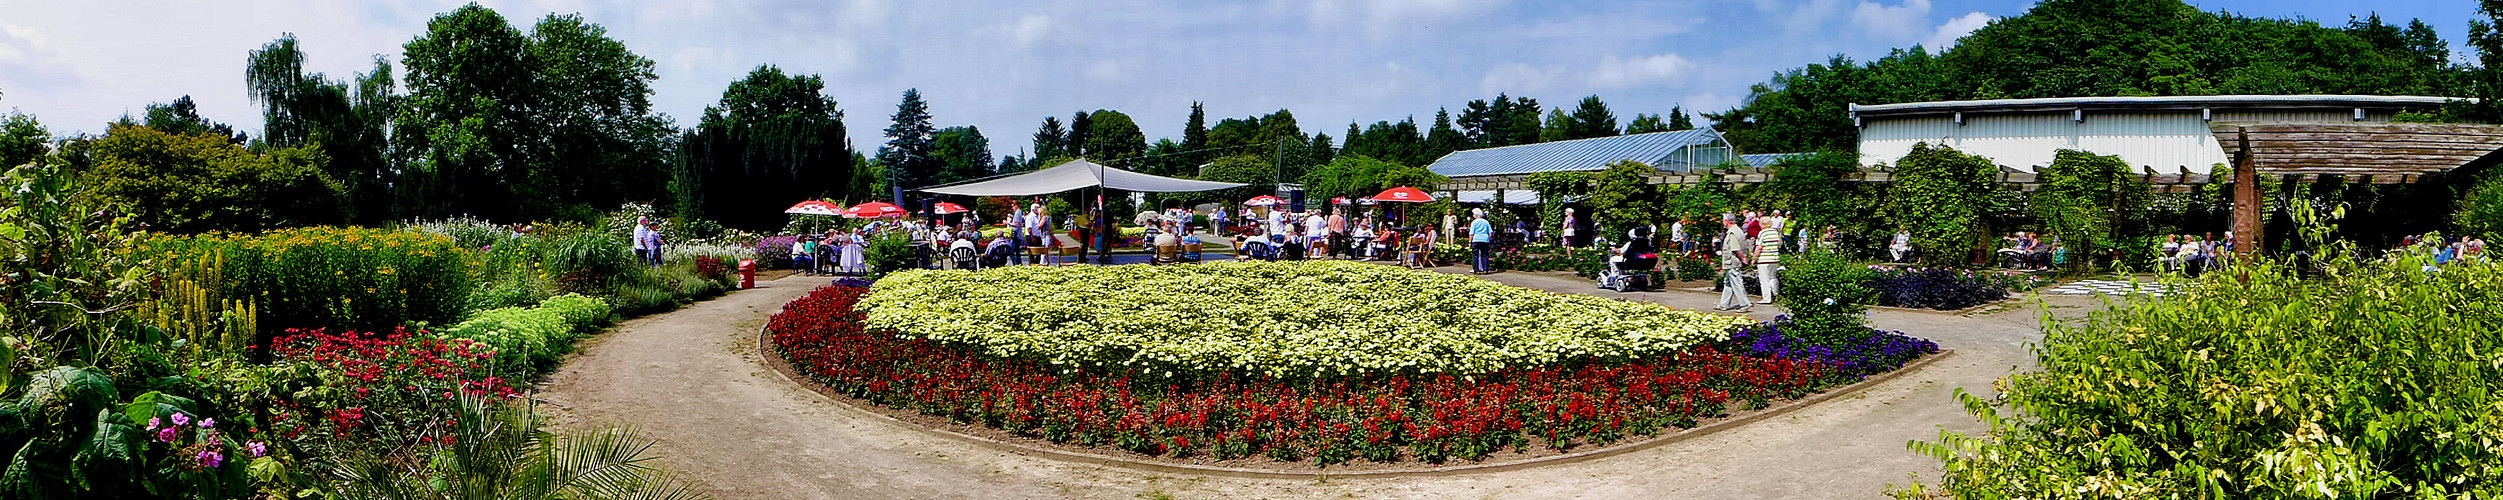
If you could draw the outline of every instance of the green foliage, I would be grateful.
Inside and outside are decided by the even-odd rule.
[[[576,232],[549,236],[543,242],[544,247],[540,254],[542,265],[562,290],[573,292],[597,292],[604,289],[615,278],[628,275],[640,267],[624,238],[601,232]]]
[[[1321,166],[1304,175],[1301,181],[1305,187],[1308,199],[1326,200],[1335,197],[1346,197],[1352,199],[1371,196],[1389,188],[1404,186],[1430,190],[1447,179],[1424,169],[1376,159],[1358,154],[1340,155],[1329,164]]]
[[[864,250],[863,257],[867,262],[871,276],[881,276],[914,268],[915,262],[915,255],[908,237],[898,234],[891,234],[873,238]]]
[[[154,297],[149,286],[158,262],[150,255],[131,252],[144,239],[133,218],[114,213],[84,194],[86,188],[72,175],[51,163],[35,163],[9,169],[5,175],[6,194],[0,194],[0,353],[34,366],[94,364],[121,343],[150,340],[156,333],[128,316],[113,313],[137,305]]]
[[[1562,235],[1563,213],[1566,198],[1584,196],[1590,194],[1592,174],[1588,172],[1542,172],[1529,175],[1523,182],[1526,186],[1540,195],[1540,219],[1548,234]],[[1591,214],[1582,214],[1586,217]]]
[[[31,115],[20,113],[12,113],[0,118],[0,168],[12,168],[40,159],[50,152],[51,133]]]
[[[688,499],[706,498],[689,484],[645,463],[652,441],[630,427],[603,426],[560,434],[548,430],[549,421],[533,406],[463,393],[456,400],[457,411],[443,440],[430,446],[436,459],[413,467],[379,456],[354,457],[338,465],[335,474],[346,479],[345,493],[353,497],[398,500],[506,499],[548,500],[581,498]]]
[[[1092,161],[1109,165],[1121,165],[1145,153],[1147,146],[1143,132],[1129,116],[1117,111],[1099,109],[1089,114],[1089,125],[1084,132],[1085,157]],[[1290,114],[1284,124],[1288,127],[1293,127]]]
[[[1600,99],[1596,94],[1581,99],[1576,108],[1569,116],[1567,123],[1563,130],[1564,140],[1615,136],[1620,134],[1616,117]]]
[[[2485,306],[2503,283],[2503,267],[2472,259],[2425,272],[2432,260],[2422,253],[2402,253],[2385,260],[2356,261],[2351,246],[2335,245],[2321,275],[2301,278],[2289,262],[2250,258],[2194,282],[2171,283],[2178,292],[2159,300],[2135,300],[2076,323],[2046,321],[2045,339],[2035,351],[2041,368],[2004,379],[2002,396],[1957,395],[1985,429],[1977,434],[1943,431],[1935,442],[1913,442],[1912,449],[1945,462],[1941,493],[1963,498],[2468,498],[2490,496],[2503,481],[2503,453],[2479,443],[2494,432],[2502,399],[2490,354],[2503,339],[2503,310]],[[2327,233],[2314,227],[2299,231],[2315,241]]]
[[[861,187],[867,183],[854,178],[866,173],[856,167],[837,102],[823,94],[824,80],[818,75],[789,75],[773,65],[761,65],[740,80],[729,84],[718,102],[706,108],[700,126],[681,137],[681,158],[671,188],[679,214],[718,220],[729,227],[765,232],[780,226],[782,209],[803,200],[853,194],[827,191],[829,186],[846,185]],[[884,195],[882,191],[862,195]]]
[[[210,415],[190,399],[152,391],[122,402],[113,380],[96,369],[60,366],[33,375],[24,393],[15,401],[0,403],[0,449],[14,450],[0,461],[0,493],[12,498],[220,498],[244,496],[250,489],[240,442],[197,420]],[[211,463],[199,457],[214,452],[219,459]]]
[[[1594,226],[1607,228],[1602,234],[1619,234],[1634,226],[1652,223],[1664,213],[1665,201],[1658,185],[1649,184],[1647,177],[1658,173],[1656,169],[1639,161],[1623,160],[1614,163],[1591,177],[1591,196],[1588,202],[1598,223]]]
[[[373,229],[320,227],[273,231],[255,236],[211,234],[150,240],[147,251],[172,263],[165,268],[190,273],[182,277],[210,290],[210,301],[249,300],[258,303],[260,335],[252,344],[265,347],[268,336],[287,328],[338,328],[362,331],[387,331],[410,322],[444,324],[463,317],[477,284],[475,257],[455,246],[450,237],[429,233]]]
[[[1950,148],[1923,143],[1915,145],[1909,153],[1898,161],[1893,171],[1893,180],[1885,205],[1888,218],[1910,232],[1923,262],[1931,266],[1960,267],[1972,264],[1972,252],[1982,248],[1991,232],[1986,215],[1995,202],[1990,198],[2002,189],[1995,183],[1997,167],[1986,158],[1960,152]]]
[[[318,149],[286,148],[259,155],[212,135],[174,135],[150,128],[116,125],[104,137],[89,144],[96,164],[86,173],[86,183],[96,188],[89,193],[108,203],[130,207],[140,221],[157,230],[186,233],[215,230],[242,231],[332,223],[343,220],[345,208],[341,185],[322,171],[330,158]]]
[[[662,193],[671,127],[649,109],[650,81],[656,78],[652,61],[631,52],[602,28],[575,15],[548,15],[525,34],[493,10],[472,3],[430,19],[424,32],[402,46],[409,94],[396,98],[392,148],[412,157],[397,182],[400,214],[432,218],[468,213],[494,220],[544,218],[580,204],[600,211],[627,200],[657,199]]]
[[[1845,177],[1859,170],[1859,159],[1856,152],[1829,151],[1788,158],[1773,165],[1774,178],[1756,189],[1760,192],[1771,192],[1782,198],[1771,205],[1792,211],[1794,223],[1797,227],[1818,228],[1833,226],[1860,227],[1862,221],[1872,219],[1870,197],[1861,192],[1863,182],[1846,182]]]
[[[2461,199],[2459,208],[2452,218],[2454,229],[2453,234],[2465,237],[2475,237],[2491,240],[2503,236],[2503,175],[2491,175],[2479,182]]]
[[[611,312],[609,304],[602,299],[578,294],[567,294],[550,298],[542,302],[538,307],[555,311],[564,318],[566,322],[579,328],[593,327],[606,324]]]
[[[1871,269],[1835,253],[1810,246],[1810,250],[1783,255],[1779,300],[1792,317],[1795,326],[1784,331],[1817,345],[1838,346],[1874,332],[1865,327],[1867,306],[1877,301],[1879,293],[1868,285],[1873,276]]]
[[[398,100],[392,93],[395,84],[389,62],[377,57],[374,71],[359,75],[353,84],[303,72],[305,55],[293,34],[286,34],[249,54],[245,71],[246,83],[254,101],[263,106],[264,124],[263,140],[267,145],[284,148],[318,146],[331,160],[324,166],[325,173],[341,183],[351,221],[370,225],[391,219],[392,195],[389,191],[393,172],[388,132]]]
[[[2136,219],[2143,218],[2151,200],[2150,187],[2134,168],[2116,156],[2100,156],[2081,151],[2058,150],[2054,162],[2038,171],[2036,188],[2027,207],[2047,232],[2058,236],[2062,245],[2074,256],[2101,256],[2136,234],[2124,230],[2145,227]],[[2087,258],[2072,258],[2071,263],[2081,267],[2087,264]]]
[[[577,329],[568,321],[564,310],[545,307],[513,307],[480,311],[465,321],[435,333],[442,338],[469,339],[494,348],[494,372],[520,377],[553,367],[562,356],[570,351],[573,342],[577,337]]]

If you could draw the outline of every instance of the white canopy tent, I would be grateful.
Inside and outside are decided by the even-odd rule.
[[[1246,184],[1172,178],[1134,172],[1105,166],[1082,159],[1077,159],[1054,167],[977,182],[920,189],[924,193],[972,196],[1026,196],[1056,193],[1091,187],[1098,187],[1137,192],[1189,192],[1242,187]]]
[[[1497,190],[1461,190],[1459,191],[1449,191],[1451,200],[1461,203],[1490,203],[1496,200]],[[1517,190],[1506,190],[1502,192],[1503,201],[1507,204],[1514,205],[1534,205],[1539,203],[1543,200],[1536,191],[1524,189]],[[1565,199],[1566,202],[1579,201],[1577,197]]]

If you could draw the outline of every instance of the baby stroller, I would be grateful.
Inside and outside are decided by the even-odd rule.
[[[1628,241],[1614,251],[1607,268],[1597,279],[1600,288],[1623,292],[1649,290],[1654,282],[1652,274],[1659,261],[1658,255],[1652,245],[1648,227],[1637,227],[1629,231]]]

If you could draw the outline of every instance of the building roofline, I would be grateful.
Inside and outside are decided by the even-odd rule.
[[[2469,98],[2419,96],[2340,95],[2308,94],[2298,95],[2146,96],[2142,97],[2082,97],[1918,102],[1872,105],[1849,104],[1849,111],[1856,117],[1960,112],[2011,112],[2034,111],[2174,109],[2237,108],[2428,108],[2440,106],[2449,101],[2475,101]]]

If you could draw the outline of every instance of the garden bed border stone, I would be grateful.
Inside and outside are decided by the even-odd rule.
[[[1946,349],[1914,360],[1894,370],[1866,377],[1861,381],[1727,417],[1688,429],[1637,441],[1564,454],[1503,462],[1408,470],[1365,470],[1338,472],[1323,470],[1288,470],[1201,466],[1035,447],[904,421],[877,409],[862,407],[835,389],[798,373],[771,340],[771,332],[760,326],[756,344],[758,357],[773,371],[789,381],[820,396],[844,410],[924,433],[1012,454],[1125,468],[1157,473],[1193,474],[1260,479],[1307,479],[1337,477],[1376,478],[1453,476],[1515,470],[1580,462],[1638,451],[1707,435],[1787,413],[1820,402],[1845,396],[1924,368],[1956,353]]]

